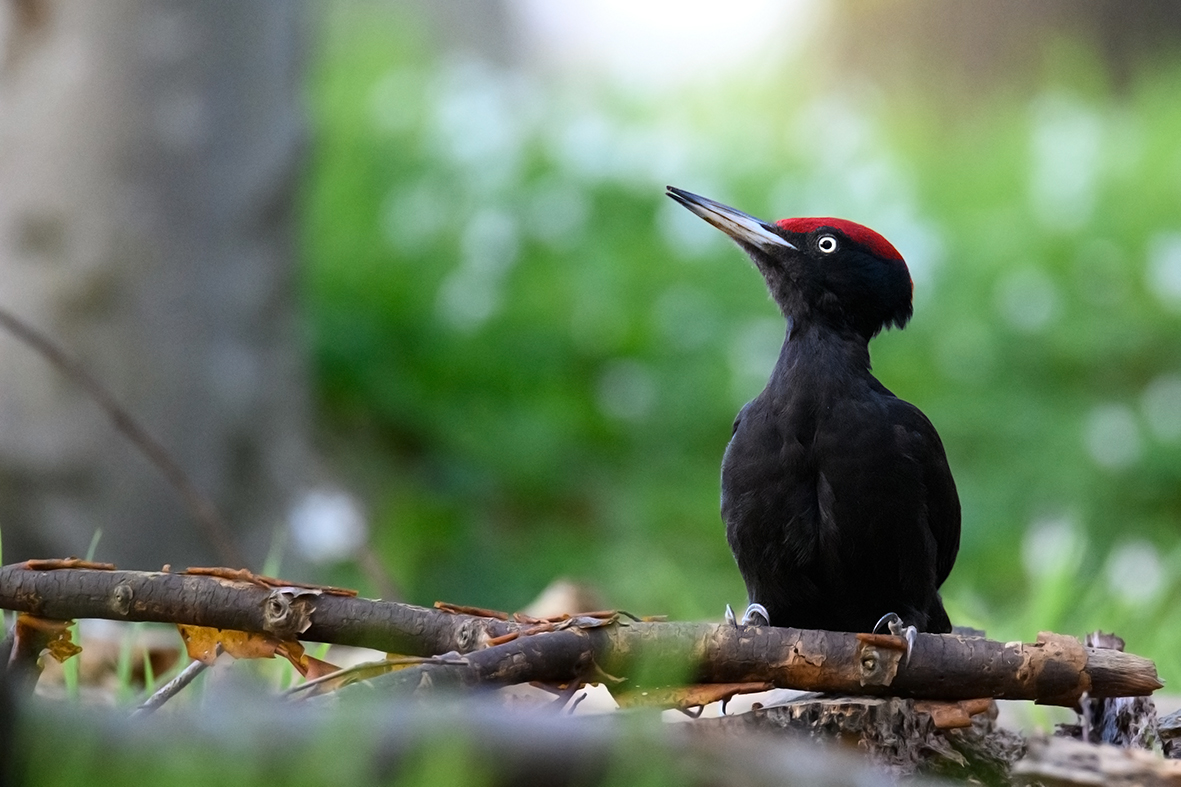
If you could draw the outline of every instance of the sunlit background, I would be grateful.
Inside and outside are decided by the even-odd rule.
[[[286,567],[372,594],[519,610],[560,577],[580,582],[603,606],[682,619],[714,619],[747,601],[718,517],[719,465],[736,411],[763,387],[783,337],[783,322],[748,259],[720,234],[663,196],[669,183],[766,217],[840,215],[879,230],[905,255],[915,281],[915,316],[906,330],[885,333],[871,344],[875,372],[888,387],[926,412],[941,433],[963,502],[963,545],[943,594],[954,622],[982,627],[996,639],[1032,639],[1040,631],[1115,630],[1173,681],[1181,680],[1181,57],[1181,11],[1175,3],[1136,1],[943,3],[936,0],[731,0],[727,1],[352,0],[307,4],[298,64],[307,128],[297,172],[299,332],[308,361],[318,481],[291,498]],[[143,33],[162,73],[222,35],[188,47],[168,18]],[[220,116],[183,100],[158,117],[179,150]],[[222,376],[243,386],[280,386],[269,372],[247,378],[231,363]],[[238,278],[221,291],[250,294]]]

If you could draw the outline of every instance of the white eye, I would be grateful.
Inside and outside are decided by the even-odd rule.
[[[837,249],[838,245],[837,239],[833,236],[827,234],[820,237],[817,242],[817,248],[824,253],[832,253]]]

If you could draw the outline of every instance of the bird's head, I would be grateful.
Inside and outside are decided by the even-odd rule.
[[[816,320],[840,330],[851,329],[868,339],[890,324],[902,328],[912,316],[912,283],[907,266],[898,251],[881,235],[859,224],[837,218],[792,218],[769,223],[715,201],[669,186],[667,195],[729,236],[749,255],[764,276],[772,296],[786,316],[797,320]]]

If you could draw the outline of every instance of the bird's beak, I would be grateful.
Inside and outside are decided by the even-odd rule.
[[[741,245],[754,247],[764,251],[779,249],[797,250],[797,247],[790,243],[773,230],[772,226],[752,216],[717,202],[672,186],[667,186],[667,195],[729,236]]]

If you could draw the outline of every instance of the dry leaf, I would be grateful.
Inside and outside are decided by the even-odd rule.
[[[190,658],[210,665],[216,660],[219,644],[222,650],[237,659],[250,659],[273,658],[277,655],[286,658],[301,675],[310,679],[335,672],[339,669],[330,663],[308,656],[301,643],[296,640],[283,641],[267,634],[243,632],[239,631],[177,624]]]
[[[81,652],[82,648],[72,641],[70,628],[75,622],[71,620],[64,621],[45,619],[21,612],[17,617],[15,637],[18,641],[44,642],[38,650],[46,649],[53,658],[60,663]]]
[[[224,652],[241,659],[260,658],[273,658],[281,642],[270,635],[223,629],[177,624],[190,657],[210,666],[216,660],[219,644]]]
[[[293,640],[279,643],[275,653],[287,658],[296,670],[304,677],[311,680],[339,671],[339,667],[311,656],[307,655],[301,643]]]

